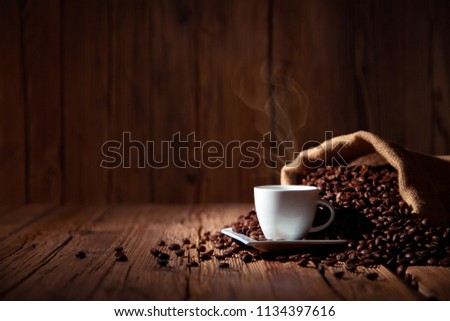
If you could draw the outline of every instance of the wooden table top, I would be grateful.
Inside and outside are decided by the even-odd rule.
[[[333,275],[333,269],[346,270],[342,267],[327,268],[323,276],[313,267],[300,267],[293,262],[283,263],[279,262],[259,261],[246,264],[237,258],[229,259],[230,269],[218,269],[218,260],[205,261],[195,268],[188,268],[186,257],[177,258],[172,252],[168,267],[160,267],[150,252],[160,238],[170,242],[180,242],[185,236],[196,242],[203,231],[216,231],[235,220],[240,215],[249,212],[250,204],[213,204],[185,206],[151,205],[70,206],[32,205],[21,207],[0,207],[0,299],[5,300],[418,300],[431,299],[450,300],[450,269],[439,267],[410,267],[407,272],[416,277],[419,285],[418,290],[414,290],[383,266],[368,268],[359,267],[356,272],[346,272],[340,280]],[[118,246],[123,246],[129,262],[119,262],[115,261],[114,248]],[[380,277],[373,281],[366,278],[364,272],[376,271]],[[78,259],[74,256],[79,250],[86,253],[86,259]],[[194,260],[197,253],[194,248],[189,253]]]

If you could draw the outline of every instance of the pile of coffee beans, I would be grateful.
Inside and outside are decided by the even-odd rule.
[[[398,188],[398,173],[390,166],[375,167],[363,166],[335,167],[329,166],[315,170],[303,177],[298,177],[298,184],[318,186],[319,198],[328,202],[336,208],[336,218],[328,228],[318,233],[308,235],[305,239],[349,239],[348,246],[332,252],[307,253],[303,252],[280,255],[258,251],[247,247],[218,232],[204,232],[196,245],[187,239],[182,240],[182,245],[176,244],[167,245],[164,241],[158,242],[157,246],[165,246],[177,256],[185,256],[185,249],[188,254],[188,267],[196,267],[199,263],[216,258],[219,262],[218,267],[222,269],[230,267],[226,260],[231,257],[238,257],[244,264],[259,260],[273,260],[281,262],[295,261],[300,267],[315,266],[322,274],[327,266],[341,265],[343,262],[349,272],[355,272],[358,266],[372,266],[383,264],[403,278],[412,286],[417,285],[417,281],[406,273],[406,266],[428,265],[450,266],[450,228],[432,225],[429,220],[414,213],[401,197]],[[230,224],[234,231],[258,240],[265,240],[257,218],[257,213],[252,209],[250,212],[237,218],[236,222]],[[151,253],[158,258],[158,263],[162,266],[166,266],[169,255],[154,248]],[[314,225],[323,224],[329,216],[326,209],[319,208]],[[190,257],[189,249],[197,249],[197,262]],[[374,281],[377,277],[376,273],[368,273],[367,278]],[[338,278],[342,277],[340,270],[334,274]]]
[[[374,264],[383,264],[395,271],[399,266],[420,265],[433,265],[450,266],[450,228],[439,227],[430,223],[428,219],[413,213],[411,209],[402,199],[399,193],[397,172],[390,166],[377,167],[358,166],[354,167],[329,167],[317,169],[298,182],[301,184],[318,186],[320,198],[327,201],[336,208],[336,220],[329,230],[322,231],[320,235],[310,235],[318,238],[332,237],[349,239],[348,250],[338,253],[331,253],[330,257],[350,263],[362,264],[373,261]]]

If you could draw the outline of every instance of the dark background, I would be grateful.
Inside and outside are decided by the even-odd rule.
[[[338,135],[361,129],[371,130],[389,140],[421,152],[437,154],[450,154],[450,104],[449,100],[450,54],[450,1],[280,1],[118,1],[0,0],[0,203],[49,202],[53,203],[160,202],[181,203],[194,202],[251,201],[253,185],[278,181],[276,172],[261,166],[256,169],[180,169],[173,166],[162,170],[132,168],[108,170],[100,168],[102,143],[111,139],[120,140],[123,131],[131,131],[133,139],[158,141],[168,139],[179,130],[184,135],[194,131],[201,142],[211,139],[226,143],[232,140],[260,140],[263,136],[255,127],[255,108],[261,108],[275,89],[258,78],[262,65],[270,76],[279,73],[292,77],[310,99],[306,125],[294,132],[298,142],[314,139],[323,142],[325,130]],[[245,86],[244,103],[236,94],[236,74]],[[282,119],[272,107],[271,119]],[[267,123],[273,131],[276,123],[272,120]]]

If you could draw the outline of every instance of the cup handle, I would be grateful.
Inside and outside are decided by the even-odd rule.
[[[321,225],[313,227],[308,231],[311,233],[313,233],[318,232],[328,227],[333,221],[335,217],[335,212],[334,207],[329,204],[328,202],[319,200],[317,203],[327,207],[330,211],[330,216],[329,220],[325,223]]]

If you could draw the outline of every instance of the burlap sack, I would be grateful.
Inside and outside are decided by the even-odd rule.
[[[414,212],[429,217],[434,223],[449,226],[450,222],[450,156],[433,156],[410,151],[396,144],[386,142],[378,136],[369,132],[359,131],[352,134],[335,137],[314,148],[301,152],[293,162],[283,167],[281,173],[281,184],[288,185],[298,183],[300,177],[321,165],[333,163],[337,165],[345,162],[349,165],[358,165],[365,164],[375,166],[390,163],[399,173],[399,191],[404,200],[412,207]]]

